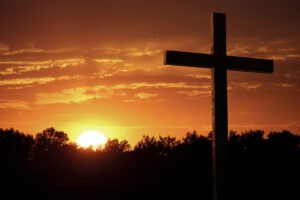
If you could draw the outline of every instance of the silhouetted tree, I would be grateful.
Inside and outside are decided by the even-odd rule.
[[[254,130],[256,131],[251,130],[250,131],[242,132],[239,138],[239,143],[243,146],[246,151],[256,151],[260,150],[260,149],[265,143],[264,135],[264,131],[260,130]]]
[[[277,149],[281,151],[289,151],[294,150],[300,147],[300,136],[292,134],[290,131],[284,130],[281,132],[269,132],[271,133],[267,136],[268,140],[268,143],[271,144],[271,148],[273,148],[273,150]]]
[[[144,135],[140,141],[135,145],[134,150],[134,151],[139,152],[146,153],[144,154],[150,155],[154,155],[154,156],[158,154],[159,152],[158,145],[155,137],[151,137],[147,135]]]
[[[157,145],[157,149],[160,156],[165,157],[169,156],[171,154],[172,150],[176,148],[180,143],[180,141],[175,138],[177,137],[173,137],[167,136],[165,137],[159,136],[159,140],[157,140],[156,145]]]
[[[1,160],[5,160],[6,164],[8,162],[18,162],[27,160],[30,152],[34,143],[33,137],[31,135],[25,134],[11,128],[12,129],[5,129],[7,130],[0,129],[0,154]]]
[[[160,135],[158,140],[154,137],[144,136],[146,135],[144,135],[134,148],[134,151],[139,152],[150,155],[155,156],[165,157],[169,155],[173,149],[177,147],[180,143],[181,142],[175,138],[177,137],[172,137],[168,136],[164,137],[161,136]]]
[[[51,128],[44,129],[42,133],[39,133],[35,136],[34,153],[35,158],[42,158],[43,156],[52,154],[55,152],[57,152],[67,145],[67,142],[69,139],[67,134],[61,131],[56,131],[52,126]]]
[[[76,144],[68,142],[68,137],[66,133],[49,128],[33,137],[11,129],[6,130],[0,129],[0,157],[1,161],[0,188],[1,192],[11,195],[21,193],[23,198],[40,199],[151,199],[192,199],[196,196],[203,199],[212,199],[212,166],[211,153],[212,147],[211,134],[205,137],[195,131],[187,133],[181,140],[169,136],[154,138],[156,137],[145,136],[131,149],[127,140],[109,139],[102,150],[98,150],[78,148]],[[297,198],[300,163],[300,136],[287,131],[272,132],[264,138],[264,132],[260,130],[250,130],[240,134],[231,130],[229,134],[230,162],[230,183],[233,200],[244,199],[271,199],[278,197],[285,199],[292,199]],[[28,155],[32,150],[36,159],[28,160]]]
[[[127,152],[130,151],[131,147],[127,140],[123,140],[119,142],[119,140],[117,139],[112,139],[112,140],[109,138],[106,143],[103,149],[104,152],[108,152],[117,153]]]
[[[192,132],[187,132],[184,138],[182,138],[181,147],[181,148],[186,149],[182,151],[186,151],[193,152],[201,153],[205,152],[210,153],[211,151],[211,140],[209,135],[206,137],[202,135],[199,135],[195,130]]]

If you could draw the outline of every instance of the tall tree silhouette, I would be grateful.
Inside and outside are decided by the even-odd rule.
[[[49,156],[54,153],[57,152],[67,145],[67,143],[69,139],[67,134],[62,131],[56,131],[52,126],[51,128],[44,129],[42,133],[38,133],[35,137],[34,151],[34,155],[36,159],[39,159],[45,156]]]
[[[28,156],[34,143],[33,136],[27,134],[21,133],[18,131],[11,128],[12,129],[0,129],[0,154],[1,160],[4,160],[4,164],[13,163],[24,161],[28,159]]]
[[[112,139],[112,140],[109,138],[106,143],[103,150],[104,152],[119,153],[126,152],[130,151],[131,147],[127,140],[124,140],[120,141],[117,139]]]

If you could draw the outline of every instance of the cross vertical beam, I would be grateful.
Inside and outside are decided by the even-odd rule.
[[[227,70],[232,70],[265,73],[272,73],[274,65],[273,60],[239,57],[226,55],[226,18],[224,13],[213,13],[211,17],[211,30],[210,34],[211,40],[211,54],[198,53],[174,51],[166,51],[165,64],[170,65],[180,65],[190,67],[207,68],[211,68],[212,72],[212,127],[213,133],[212,137],[213,149],[212,161],[213,167],[213,192],[214,200],[229,200],[229,173],[228,138],[228,128],[227,93]]]
[[[226,58],[226,19],[225,14],[221,13],[212,13],[211,20],[211,30],[210,34],[211,40],[211,52],[216,58],[211,69],[212,75],[212,136],[213,156],[212,154],[213,186],[214,200],[229,200],[229,174],[228,151],[228,122],[227,99],[227,74],[225,58]]]

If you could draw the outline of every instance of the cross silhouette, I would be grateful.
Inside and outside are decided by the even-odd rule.
[[[229,173],[228,150],[228,127],[227,94],[227,70],[247,71],[251,72],[272,73],[273,71],[273,60],[248,58],[231,56],[226,56],[226,17],[224,13],[212,13],[211,18],[211,24],[210,34],[211,40],[211,54],[194,53],[174,51],[166,51],[165,62],[166,65],[177,65],[193,67],[211,68],[212,76],[212,136],[213,152],[212,156],[213,164],[213,190],[214,200],[229,200]]]

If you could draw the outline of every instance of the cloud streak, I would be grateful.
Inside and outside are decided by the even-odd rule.
[[[48,60],[42,61],[17,61],[11,60],[5,61],[0,61],[0,65],[10,65],[13,67],[9,67],[4,70],[5,71],[0,71],[0,74],[4,75],[19,74],[32,71],[38,71],[42,69],[47,69],[55,67],[61,68],[65,68],[69,66],[74,66],[85,63],[85,59],[79,58],[69,58],[67,59]]]
[[[101,99],[106,98],[112,95],[114,91],[105,90],[104,88],[106,87],[102,86],[97,86],[93,87],[82,87],[67,89],[62,90],[60,93],[39,93],[36,95],[36,99],[35,104],[47,104],[62,103],[66,104],[75,103],[81,103],[89,100],[96,99]]]
[[[29,109],[29,103],[24,101],[18,100],[4,99],[0,99],[0,109]]]
[[[48,49],[30,48],[26,48],[14,50],[10,50],[10,49],[8,45],[3,47],[3,46],[0,45],[0,55],[6,56],[10,56],[15,55],[27,53],[33,54],[44,53],[62,53],[75,51],[78,49],[74,48],[65,48],[50,50],[52,49]]]
[[[120,59],[115,59],[104,58],[100,59],[95,59],[93,60],[97,63],[112,64],[111,65],[124,62],[124,60]]]
[[[190,97],[200,96],[205,97],[211,96],[211,91],[209,90],[193,90],[189,91],[180,91],[176,92],[179,94],[183,94],[186,95]]]
[[[136,97],[140,99],[147,99],[155,97],[159,94],[155,93],[148,93],[143,92],[135,94],[135,98]]]
[[[208,85],[189,85],[186,83],[178,82],[180,83],[175,83],[161,82],[155,83],[137,82],[139,83],[124,84],[110,85],[112,86],[106,85],[100,85],[88,87],[80,87],[68,89],[65,89],[59,92],[51,93],[36,93],[36,99],[35,104],[44,104],[63,103],[67,104],[74,103],[80,103],[91,100],[108,98],[113,96],[114,94],[120,96],[124,96],[124,89],[131,90],[135,90],[143,88],[174,88],[191,89],[189,88],[207,89],[211,87]],[[157,93],[152,93],[140,92],[136,94],[135,93],[135,97],[139,99],[147,99],[152,98],[158,95]],[[122,92],[120,93],[116,92],[119,90]]]
[[[290,60],[299,60],[300,58],[300,49],[298,48],[290,47],[292,46],[288,40],[261,41],[259,38],[252,38],[248,39],[239,39],[238,41],[234,41],[232,46],[231,47],[228,51],[228,55],[236,55],[245,56],[254,55],[262,58],[273,59],[277,61]]]
[[[148,56],[152,56],[161,53],[161,51],[160,49],[144,48],[146,49],[130,48],[126,48],[122,49],[116,48],[106,48],[105,50],[107,54],[111,54],[127,56],[133,57]]]
[[[0,80],[0,86],[4,86],[19,85],[25,85],[38,84],[40,85],[45,84],[51,82],[57,81],[74,80],[74,79],[78,80],[83,78],[83,76],[79,75],[75,75],[71,76],[67,76],[51,77],[31,78],[20,78],[10,79]]]

